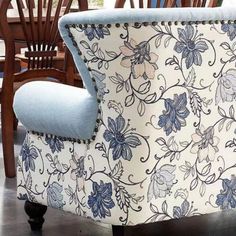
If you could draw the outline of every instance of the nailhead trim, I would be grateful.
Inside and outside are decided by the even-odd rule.
[[[166,25],[166,24],[170,26],[173,25],[179,25],[177,24],[185,25],[190,24],[188,25],[195,24],[204,24],[202,25],[209,24],[236,24],[236,20],[210,20],[208,21],[167,21],[155,22],[157,21],[149,22],[135,22],[131,24],[131,23],[124,22],[126,23],[117,23],[113,24],[114,26],[118,28],[122,26],[128,27],[129,25],[137,27],[141,25],[146,26],[151,25],[155,26],[159,24],[162,25]],[[103,24],[97,24],[91,23],[93,24],[66,24],[65,27],[68,31],[69,37],[73,37],[73,36],[70,31],[70,27],[75,28],[76,26],[82,29],[89,27],[95,28],[97,27],[101,28],[106,27],[111,28],[112,26],[113,25],[109,23],[105,25]]]
[[[89,144],[96,139],[96,135],[94,134],[91,139],[85,139],[87,140],[82,139],[78,139],[74,138],[63,137],[51,134],[47,134],[35,131],[27,131],[27,134],[31,134],[36,135],[41,137],[50,138],[57,138],[62,141],[67,141],[76,143],[77,142],[79,144],[83,143],[84,144]],[[96,132],[98,132],[98,128],[97,127],[95,128]]]

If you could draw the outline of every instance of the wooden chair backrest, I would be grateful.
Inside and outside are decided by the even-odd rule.
[[[15,0],[18,11],[21,24],[22,30],[27,48],[25,55],[28,59],[28,69],[51,68],[52,66],[53,59],[57,54],[56,48],[60,40],[58,28],[58,21],[60,16],[69,12],[71,5],[73,0],[58,0],[57,4],[53,6],[53,0],[24,0],[26,1],[19,0]],[[2,6],[1,11],[6,13],[7,9],[11,6],[11,0],[2,0],[6,2]],[[13,34],[5,33],[5,41],[10,40],[9,37],[14,37]],[[4,26],[2,31],[5,31]],[[2,15],[5,13],[0,13]]]
[[[4,66],[4,77],[3,84],[9,84],[5,87],[9,87],[12,82],[18,82],[33,78],[51,77],[59,80],[64,83],[67,77],[71,77],[67,74],[68,70],[72,71],[73,67],[73,62],[68,53],[66,61],[69,65],[65,65],[66,71],[63,68],[59,70],[60,69],[54,67],[54,59],[57,54],[57,45],[62,42],[58,29],[58,21],[61,16],[69,12],[73,0],[58,0],[57,4],[53,4],[53,0],[14,0],[15,2],[19,13],[20,27],[24,36],[24,41],[27,46],[27,51],[24,53],[27,58],[28,70],[21,73],[15,74],[14,63],[16,51],[15,50],[15,40],[13,31],[7,17],[7,11],[11,5],[12,0],[0,0],[0,28],[5,44],[6,62]],[[86,10],[87,4],[87,0],[78,0],[80,10]]]
[[[80,12],[81,11],[88,10],[88,1],[86,0],[78,0],[78,4]],[[22,8],[26,8],[28,7],[27,4],[28,1],[26,0],[19,0],[20,3]],[[69,2],[69,0],[64,0],[63,2],[63,6],[66,6]],[[44,0],[43,3],[43,7],[46,8],[47,6],[47,0]],[[13,8],[13,4],[11,3],[10,2],[9,9],[12,9]],[[34,8],[35,6],[35,2],[33,2]]]
[[[63,0],[58,0],[57,6],[53,6],[53,0],[38,0],[38,5],[36,11],[34,0],[26,0],[27,6],[28,14],[26,15],[21,5],[22,0],[16,0],[20,18],[21,23],[24,35],[28,50],[25,54],[26,57],[31,59],[29,60],[28,67],[33,69],[36,68],[48,68],[52,67],[53,58],[57,53],[56,48],[59,42],[60,38],[58,28],[58,21],[60,16],[69,12],[71,5],[73,0],[69,0],[67,4],[63,13],[62,14]],[[46,8],[43,7],[46,6]]]
[[[157,1],[149,0],[127,0],[130,4],[130,7],[133,8],[137,7],[142,8],[146,7],[149,8],[154,7],[159,8],[164,7],[206,7],[204,6],[212,7],[216,7],[218,1],[216,0],[210,0],[209,4],[208,1],[206,0],[162,0],[155,0]],[[126,0],[120,0],[116,0],[115,7],[116,8],[123,8],[126,1]],[[134,4],[138,2],[138,6]]]

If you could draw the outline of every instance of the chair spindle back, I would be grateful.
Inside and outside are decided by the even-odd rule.
[[[155,0],[157,1],[149,0],[129,0],[130,6],[132,8],[138,7],[141,8],[147,7],[148,8],[154,7],[159,8],[164,7],[162,8],[171,7],[207,7],[205,6],[212,7],[216,7],[218,1],[216,0],[210,0],[210,2],[208,4],[207,0],[166,0]],[[117,0],[115,6],[117,8],[123,8],[126,1],[127,0]],[[138,2],[138,6],[135,5],[136,2]]]
[[[28,69],[41,68],[52,68],[53,57],[57,55],[56,47],[60,39],[58,28],[58,21],[60,16],[69,12],[71,5],[73,0],[67,0],[66,3],[67,3],[65,8],[63,8],[64,4],[64,0],[58,0],[57,4],[53,6],[53,0],[38,0],[36,8],[34,0],[26,0],[27,7],[26,9],[22,8],[22,0],[16,0],[23,32],[25,37],[28,50],[25,52],[25,56],[30,59],[28,65]]]

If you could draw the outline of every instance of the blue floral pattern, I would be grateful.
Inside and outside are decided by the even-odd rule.
[[[125,120],[120,114],[114,121],[112,118],[108,117],[108,128],[105,132],[103,136],[106,141],[110,143],[108,147],[112,149],[112,156],[115,161],[121,157],[125,160],[126,160],[130,161],[132,157],[132,152],[131,148],[135,148],[140,145],[141,145],[139,138],[133,135],[128,132],[129,124],[127,125],[125,124]]]
[[[106,27],[101,28],[99,27],[86,27],[82,29],[89,40],[90,41],[94,40],[95,39],[103,39],[105,35],[110,35],[110,32],[108,28]]]
[[[184,29],[178,28],[178,31],[179,41],[176,42],[174,49],[177,53],[182,53],[182,58],[185,59],[186,67],[188,69],[194,64],[198,66],[202,65],[202,58],[201,53],[205,52],[208,48],[208,47],[205,41],[199,39],[199,38],[196,34],[192,25],[187,25]]]
[[[175,94],[173,100],[169,98],[165,100],[165,105],[166,111],[163,111],[163,115],[159,116],[159,118],[158,125],[162,128],[163,128],[166,133],[166,135],[168,135],[172,132],[176,132],[186,125],[186,119],[190,112],[186,106],[187,104],[187,100],[186,93],[184,93],[179,95]]]
[[[64,146],[63,142],[59,137],[50,135],[48,135],[45,137],[45,141],[49,146],[52,152],[52,153],[59,152],[64,148]]]
[[[111,216],[110,208],[111,210],[115,205],[112,199],[111,200],[112,192],[112,187],[111,183],[105,183],[102,181],[100,181],[100,186],[98,183],[94,182],[93,185],[93,191],[89,197],[88,198],[88,206],[91,207],[92,212],[94,217],[104,218],[107,216]]]
[[[224,23],[226,24],[222,24],[221,29],[223,32],[227,33],[227,35],[231,41],[236,37],[236,24],[230,24]]]
[[[110,224],[121,225],[129,225],[153,222],[210,213],[223,210],[236,208],[236,183],[235,179],[236,165],[235,151],[236,147],[235,135],[236,123],[236,70],[235,29],[233,24],[211,24],[193,23],[184,25],[163,23],[153,24],[122,24],[118,28],[114,24],[102,26],[88,24],[86,28],[79,23],[67,26],[69,44],[76,48],[72,51],[74,58],[81,57],[88,69],[92,81],[85,81],[94,85],[94,90],[97,94],[98,112],[93,135],[90,140],[77,140],[67,141],[54,135],[45,134],[41,135],[29,131],[17,162],[18,180],[18,199],[26,199]]]
[[[63,197],[62,193],[63,189],[62,185],[56,182],[54,182],[48,186],[47,191],[47,202],[48,206],[50,206],[54,208],[61,209],[62,209],[64,204],[63,201]]]
[[[33,171],[35,171],[35,161],[38,156],[38,153],[36,148],[32,146],[31,146],[26,142],[25,142],[22,147],[20,154],[22,158],[22,162],[24,163],[25,170],[26,172],[30,170]]]
[[[152,199],[154,195],[155,199],[159,198],[163,198],[166,197],[167,194],[170,194],[171,187],[173,186],[174,182],[175,176],[173,173],[177,167],[167,164],[165,165],[164,165],[159,169],[158,169],[153,173],[151,177],[151,181],[149,185],[148,192],[148,202],[152,200]]]
[[[98,71],[94,70],[92,72],[93,76],[96,81],[98,97],[102,97],[101,98],[105,95],[106,91],[106,84],[104,83],[106,76],[106,75]]]
[[[222,182],[223,191],[222,189],[219,194],[217,196],[216,204],[222,208],[220,209],[231,209],[236,208],[236,177],[232,175],[231,180],[227,179],[223,179]]]
[[[216,104],[218,105],[220,101],[225,102],[231,102],[236,100],[236,70],[234,69],[230,69],[218,79],[218,84],[215,97]]]

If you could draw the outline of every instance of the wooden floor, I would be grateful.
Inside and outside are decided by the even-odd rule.
[[[48,209],[45,218],[45,222],[42,233],[32,233],[27,222],[27,218],[23,209],[24,202],[20,201],[16,199],[16,179],[5,179],[2,158],[2,149],[0,144],[0,236],[32,236],[36,235],[51,236],[111,236],[112,232],[111,227],[98,225],[86,219],[81,218],[68,213],[64,213],[58,210]],[[151,235],[156,236],[236,236],[236,211],[218,214],[213,214],[206,216],[202,216],[162,222],[148,225],[132,227],[127,227],[125,233],[126,236],[147,236]],[[18,153],[25,134],[23,128],[20,126],[15,137],[16,148],[16,153]]]

